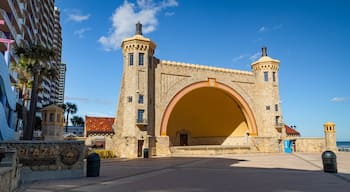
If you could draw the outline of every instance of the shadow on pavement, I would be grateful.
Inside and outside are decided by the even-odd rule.
[[[280,168],[269,168],[241,167],[237,166],[244,161],[249,163],[250,159],[218,158],[201,158],[173,157],[171,158],[163,158],[137,159],[124,161],[120,160],[110,160],[102,162],[100,177],[72,179],[68,180],[59,180],[39,181],[31,184],[25,191],[31,192],[36,191],[44,191],[48,192],[55,191],[99,191],[103,192],[118,191],[152,192],[199,191],[197,192],[218,191],[279,191],[283,192],[292,191],[325,191],[348,192],[350,188],[349,174],[343,174],[344,178],[339,174],[333,174],[325,173],[320,170],[303,170]]]

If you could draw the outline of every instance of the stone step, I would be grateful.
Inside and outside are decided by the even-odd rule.
[[[198,145],[196,146],[176,146],[170,147],[171,154],[174,155],[211,155],[230,154],[245,153],[249,153],[251,149],[250,150],[250,146],[246,145],[231,146],[211,145]]]

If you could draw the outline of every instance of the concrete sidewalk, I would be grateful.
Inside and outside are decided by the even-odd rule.
[[[344,191],[348,192],[350,188],[350,153],[338,153],[338,170],[340,174],[331,174],[322,172],[322,162],[320,153],[299,153],[295,154],[240,154],[216,156],[198,157],[177,157],[145,159],[123,160],[106,160],[102,162],[101,173],[101,177],[89,178],[84,178],[65,180],[59,180],[41,181],[25,186],[23,191],[32,192],[75,191],[75,192],[92,191],[101,191],[105,192],[114,191],[131,191],[148,192],[153,191],[157,192],[194,191],[282,191]]]

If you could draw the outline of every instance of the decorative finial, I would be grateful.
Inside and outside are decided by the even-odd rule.
[[[267,47],[265,46],[263,47],[262,48],[262,56],[267,56]]]
[[[142,35],[142,25],[139,20],[138,23],[136,25],[136,35]]]

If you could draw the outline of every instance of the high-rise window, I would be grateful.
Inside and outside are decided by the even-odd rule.
[[[273,77],[273,80],[275,83],[276,79],[276,72],[274,72],[272,73]]]
[[[264,81],[268,81],[268,72],[266,70],[264,73]]]
[[[144,53],[139,53],[139,65],[142,66],[144,65]]]
[[[145,103],[144,102],[144,95],[140,94],[138,99],[138,103],[141,104]]]
[[[129,65],[132,66],[133,65],[134,55],[133,53],[129,53]]]
[[[144,121],[143,118],[144,110],[143,109],[139,109],[138,111],[137,122],[142,123]]]
[[[278,104],[275,104],[275,111],[278,111]]]

